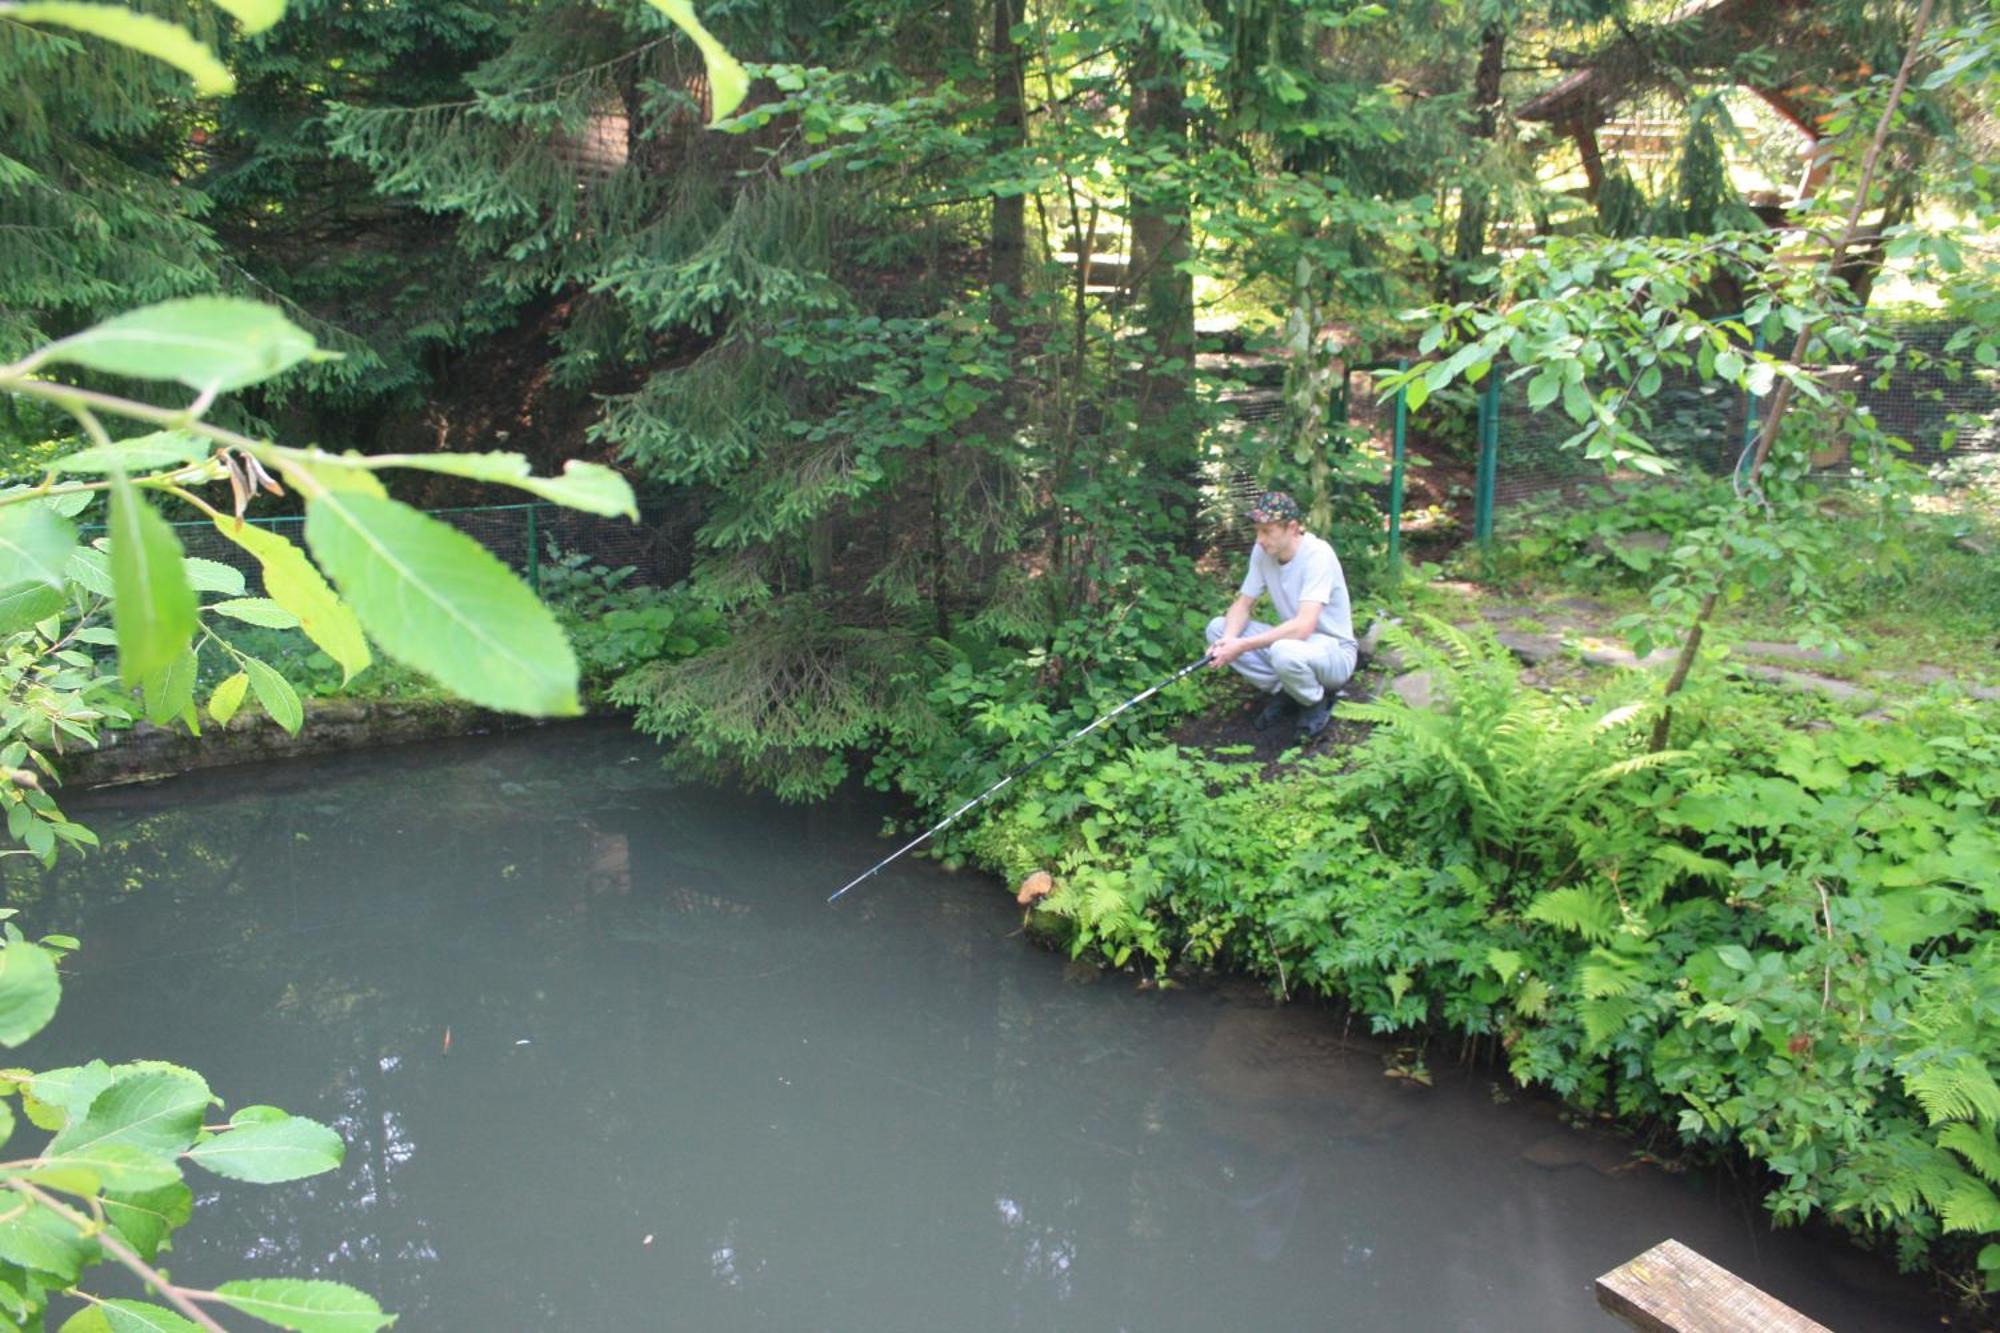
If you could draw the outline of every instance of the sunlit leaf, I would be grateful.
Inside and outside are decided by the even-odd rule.
[[[282,18],[286,9],[285,0],[213,0],[216,4],[237,19],[244,32],[253,34],[267,30]]]
[[[188,1221],[192,1212],[192,1193],[183,1182],[155,1190],[129,1194],[107,1192],[102,1202],[106,1218],[130,1247],[144,1259],[151,1261],[156,1257],[160,1246],[174,1230]]]
[[[71,581],[87,591],[108,599],[114,596],[116,591],[112,576],[107,552],[95,545],[78,547],[73,553],[65,571]]]
[[[238,671],[217,685],[210,698],[208,705],[209,715],[220,725],[227,725],[240,709],[249,685],[249,678],[246,672]]]
[[[205,459],[214,448],[206,439],[185,431],[162,431],[100,445],[93,445],[57,459],[48,465],[51,471],[62,473],[108,474],[114,472],[139,473],[161,468],[181,467]]]
[[[168,666],[147,676],[141,685],[147,719],[156,725],[165,726],[185,712],[193,701],[198,669],[197,654],[190,648],[184,648]]]
[[[62,1325],[58,1333],[200,1333],[200,1327],[177,1313],[164,1307],[132,1300],[115,1299],[103,1301],[80,1312]]]
[[[281,629],[297,628],[300,623],[297,617],[273,600],[265,598],[240,598],[215,602],[207,606],[206,610],[250,624],[268,628]]]
[[[32,1076],[24,1086],[24,1109],[33,1123],[50,1132],[60,1130],[65,1124],[86,1114],[91,1103],[114,1079],[110,1068],[103,1060],[92,1060],[89,1064],[43,1071]]]
[[[302,703],[294,687],[277,671],[259,659],[245,657],[242,663],[256,697],[268,714],[289,734],[297,735],[303,721]]]
[[[338,597],[303,552],[283,536],[255,526],[221,518],[216,525],[219,531],[255,556],[260,563],[265,589],[270,598],[297,617],[301,629],[314,643],[342,666],[345,681],[371,664],[372,657],[356,615]]]
[[[14,1205],[8,1210],[12,1215],[0,1223],[0,1258],[28,1269],[51,1274],[67,1283],[75,1280],[84,1265],[96,1256],[99,1248],[94,1240],[85,1240],[76,1225],[61,1217],[45,1206],[36,1205],[15,1211]]]
[[[113,624],[118,637],[120,676],[130,686],[171,664],[187,644],[196,627],[196,598],[185,577],[182,550],[169,525],[155,513],[121,473],[113,476],[109,560],[114,589]]]
[[[713,105],[710,124],[731,115],[748,93],[748,77],[746,71],[699,21],[689,0],[647,0],[689,35],[702,54],[709,78]]]
[[[206,1169],[231,1179],[263,1184],[293,1180],[335,1169],[344,1157],[344,1144],[332,1129],[306,1118],[286,1115],[276,1120],[238,1114],[229,1130],[197,1143],[185,1156]]]
[[[38,946],[17,939],[0,950],[0,1045],[18,1046],[40,1031],[54,1013],[60,997],[60,983],[52,956]]]
[[[536,477],[527,458],[519,453],[492,452],[477,454],[446,453],[400,456],[396,465],[514,487],[564,506],[603,516],[637,518],[636,501],[629,483],[619,472],[601,464],[572,460],[566,462],[561,476]],[[321,467],[313,474],[323,479],[340,468]]]
[[[183,567],[190,586],[198,592],[211,592],[233,597],[242,595],[246,589],[245,577],[242,572],[224,563],[200,557],[189,556],[184,558]]]
[[[38,582],[17,583],[0,589],[0,635],[9,634],[28,627],[61,610],[66,600],[63,591]]]
[[[346,1285],[328,1281],[281,1279],[230,1281],[214,1289],[216,1296],[237,1310],[296,1333],[369,1333],[395,1323],[395,1316],[383,1314],[373,1297]]]
[[[316,353],[314,339],[274,307],[228,297],[196,297],[168,301],[120,315],[45,348],[42,359],[73,363],[108,373],[146,380],[172,380],[202,392],[222,392],[262,382],[307,359],[323,359],[326,354]]]
[[[17,503],[0,509],[0,587],[34,580],[55,589],[63,587],[65,566],[76,545],[76,532],[71,524],[46,507],[29,503]]]
[[[185,1150],[199,1133],[212,1097],[204,1080],[195,1072],[158,1062],[141,1062],[113,1067],[113,1083],[98,1095],[81,1121],[74,1122],[49,1142],[47,1155],[86,1154],[107,1144],[126,1144],[150,1153],[171,1154]]]
[[[104,1143],[92,1149],[63,1154],[47,1154],[28,1178],[50,1183],[45,1173],[67,1171],[86,1172],[96,1180],[96,1187],[76,1192],[94,1193],[96,1188],[133,1192],[141,1192],[163,1188],[180,1180],[180,1173],[173,1160],[124,1143]]]
[[[235,78],[208,46],[178,25],[150,15],[133,12],[118,4],[80,3],[69,0],[34,0],[11,6],[5,15],[8,21],[52,24],[96,36],[161,60],[190,75],[195,93],[202,96],[227,95],[235,90]]]
[[[576,660],[552,613],[496,557],[467,535],[395,501],[341,491],[315,497],[309,507],[306,538],[374,639],[390,654],[473,703],[535,716],[578,713]]]

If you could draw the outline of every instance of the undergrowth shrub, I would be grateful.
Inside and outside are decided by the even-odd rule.
[[[1009,634],[975,622],[948,644],[934,644],[944,662],[924,690],[925,725],[888,728],[869,775],[870,785],[911,796],[922,810],[943,814],[1204,653],[1205,606],[1221,599],[1184,557],[1165,556],[1155,561],[1130,564],[1105,583],[1093,605],[1045,630],[1023,650],[1018,626]],[[1077,779],[1121,747],[1143,743],[1199,707],[1205,695],[1202,672],[1174,684],[1035,770],[1008,799],[1021,807],[1024,831],[1040,819],[1052,830],[1063,827],[1085,804]],[[940,838],[938,851],[950,861],[962,853],[964,831],[953,829]],[[995,861],[1033,867],[1034,861],[1008,855]]]
[[[1678,699],[1680,750],[1647,755],[1648,681],[1637,673],[1588,700],[1531,690],[1491,639],[1435,625],[1398,647],[1431,675],[1445,704],[1422,713],[1397,702],[1342,706],[1344,715],[1376,726],[1346,765],[1315,759],[1266,784],[1256,766],[1164,746],[1133,749],[991,815],[970,839],[977,856],[1010,873],[1053,867],[1059,888],[1046,902],[1078,953],[1168,970],[1223,963],[1346,1001],[1377,1029],[1491,1038],[1516,1079],[1677,1138],[1692,1152],[1742,1151],[1773,1173],[1768,1208],[1784,1223],[1818,1213],[1974,1289],[2000,1279],[2000,967],[1994,933],[2000,883],[2000,710],[1938,695],[1883,723],[1809,714],[1816,706],[1713,679]]]
[[[548,559],[540,568],[541,595],[558,617],[577,656],[585,695],[601,699],[616,677],[644,663],[685,658],[722,639],[722,618],[714,609],[697,601],[683,584],[667,589],[633,581],[636,566],[609,567],[578,551],[563,551],[551,540]]]

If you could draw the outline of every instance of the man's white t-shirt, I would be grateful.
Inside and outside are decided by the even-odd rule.
[[[1349,596],[1340,564],[1331,544],[1309,533],[1303,533],[1291,560],[1280,563],[1259,546],[1253,546],[1247,573],[1239,594],[1250,599],[1268,592],[1281,623],[1295,617],[1302,602],[1315,601],[1321,604],[1316,632],[1335,637],[1350,645],[1354,643]]]

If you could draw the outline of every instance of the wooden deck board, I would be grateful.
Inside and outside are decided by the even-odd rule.
[[[1827,1329],[1671,1238],[1595,1280],[1598,1303],[1605,1310],[1650,1333],[1832,1333]]]

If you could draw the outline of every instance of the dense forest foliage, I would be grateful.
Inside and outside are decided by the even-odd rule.
[[[136,53],[0,15],[0,364],[142,303],[220,292],[274,304],[331,351],[218,406],[216,419],[250,436],[382,454],[494,448],[611,464],[695,535],[684,582],[640,597],[568,564],[573,628],[606,696],[702,770],[812,799],[858,773],[939,811],[1193,656],[1234,575],[1212,550],[1243,485],[1284,484],[1338,549],[1360,604],[1402,607],[1411,594],[1386,565],[1383,451],[1346,402],[1354,371],[1405,397],[1443,460],[1470,455],[1473,386],[1504,375],[1561,418],[1563,446],[1639,485],[1607,508],[1670,532],[1672,560],[1627,566],[1630,638],[1679,650],[1674,670],[1575,697],[1528,689],[1486,643],[1440,622],[1401,646],[1450,685],[1446,711],[1366,704],[1367,748],[1264,784],[1253,767],[1144,742],[1159,718],[1120,721],[1121,754],[1073,754],[946,850],[1010,872],[1057,870],[1050,911],[1075,949],[1162,972],[1223,961],[1347,1001],[1382,1030],[1451,1033],[1578,1103],[1657,1130],[1657,1144],[1743,1151],[1769,1167],[1779,1217],[1827,1216],[1972,1295],[2000,1280],[2000,970],[1992,930],[2000,899],[2000,723],[1991,704],[1928,697],[1867,725],[1745,689],[1715,668],[1730,607],[1851,649],[1875,606],[1907,603],[1974,653],[2000,633],[1993,563],[1956,547],[1988,514],[1937,527],[1929,479],[1855,392],[1853,377],[1986,376],[1999,358],[1993,86],[2000,29],[1984,5],[1900,0],[1546,0],[722,1],[701,16],[752,76],[748,99],[721,106],[701,49],[659,7],[608,0],[479,0],[377,5],[299,0],[267,31],[242,32],[211,6],[160,2],[234,73],[233,96],[192,96],[185,74]],[[1651,407],[1670,380],[1756,394],[1767,407],[1731,482],[1688,477],[1663,454]],[[86,442],[57,404],[0,402],[5,470],[22,482]],[[1604,548],[1559,512],[1538,527],[1528,574],[1587,583]],[[396,484],[413,504],[483,495],[437,469]],[[1244,377],[1267,374],[1275,411],[1241,420]],[[1833,436],[1849,461],[1836,486],[1810,464]],[[1943,421],[1930,446],[1977,443],[1980,422]],[[1894,332],[1892,308],[1937,335],[1920,347]],[[1208,697],[1193,681],[1169,695],[1186,712]]]

